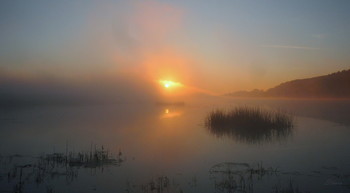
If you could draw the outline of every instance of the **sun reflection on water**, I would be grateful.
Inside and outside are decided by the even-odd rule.
[[[182,112],[174,110],[170,110],[169,108],[165,108],[161,116],[160,115],[161,119],[166,119],[171,118],[178,117],[182,115]]]

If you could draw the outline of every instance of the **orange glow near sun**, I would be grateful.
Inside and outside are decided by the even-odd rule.
[[[163,87],[167,88],[171,88],[182,87],[183,85],[181,83],[168,80],[159,80],[159,82],[162,86],[163,84]]]

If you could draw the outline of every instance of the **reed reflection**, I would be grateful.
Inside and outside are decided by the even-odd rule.
[[[7,156],[1,156],[0,159],[1,166],[0,171],[0,192],[22,193],[34,191],[32,190],[34,184],[37,192],[43,192],[40,190],[46,190],[46,192],[55,192],[54,188],[60,180],[65,180],[66,184],[69,185],[79,177],[79,170],[84,170],[88,169],[91,170],[91,174],[96,173],[97,170],[103,173],[105,168],[113,166],[118,167],[122,165],[126,160],[126,158],[120,150],[117,155],[113,156],[109,151],[104,148],[104,146],[100,149],[95,146],[95,150],[92,150],[92,143],[91,148],[88,152],[81,151],[77,153],[68,150],[68,145],[65,153],[60,153],[44,154],[40,156],[26,156],[18,154]]]
[[[259,144],[264,142],[268,142],[279,141],[285,139],[292,134],[292,132],[294,125],[293,117],[286,113],[279,111],[269,111],[262,109],[258,107],[253,108],[245,107],[238,107],[230,111],[216,110],[209,113],[205,120],[205,125],[209,132],[215,136],[220,138],[226,136],[235,140],[241,142],[252,144]]]

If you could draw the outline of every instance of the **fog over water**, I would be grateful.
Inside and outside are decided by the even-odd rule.
[[[172,182],[164,185],[163,191],[210,192],[214,191],[221,192],[242,189],[241,185],[233,186],[226,184],[241,181],[241,175],[247,184],[251,184],[254,188],[250,192],[271,192],[276,185],[281,190],[290,188],[290,179],[294,187],[307,192],[342,192],[348,190],[346,186],[336,185],[340,183],[347,184],[349,180],[346,176],[350,171],[348,164],[350,160],[347,151],[349,147],[348,138],[350,134],[349,126],[341,118],[337,119],[322,108],[349,115],[349,101],[326,101],[282,100],[247,100],[213,97],[215,98],[204,98],[178,105],[147,103],[128,103],[88,105],[62,105],[35,107],[7,108],[1,110],[1,145],[2,174],[12,170],[14,164],[35,164],[22,169],[25,175],[29,175],[29,171],[37,171],[36,156],[45,156],[39,159],[49,159],[50,154],[71,152],[73,157],[80,152],[100,151],[101,147],[108,151],[111,157],[122,160],[117,166],[103,161],[94,169],[87,167],[78,167],[69,162],[69,168],[78,173],[67,185],[64,167],[58,166],[47,171],[49,176],[43,175],[44,182],[55,191],[69,192],[77,189],[92,193],[95,189],[107,192],[129,189],[138,192],[147,192],[141,186],[148,186],[152,181],[156,184],[168,179]],[[208,131],[204,124],[207,113],[216,108],[229,109],[236,106],[259,106],[266,109],[283,109],[295,115],[295,125],[291,134],[280,138],[253,143],[223,135],[219,138]],[[23,187],[24,192],[36,191],[47,192],[46,188],[40,183],[35,189],[29,176]],[[0,181],[3,190],[10,190],[18,181],[18,176],[13,178]],[[49,177],[53,171],[62,172],[62,177],[53,179]],[[303,113],[305,106],[316,110]],[[227,171],[231,171],[234,176],[227,176]],[[85,186],[88,181],[91,186]],[[7,178],[5,174],[2,179]]]
[[[134,193],[225,193],[350,193],[350,104],[348,88],[350,77],[350,22],[350,1],[334,0],[305,1],[301,0],[285,1],[258,0],[244,1],[131,0],[125,1],[90,1],[0,0],[0,192],[21,193],[121,192]]]

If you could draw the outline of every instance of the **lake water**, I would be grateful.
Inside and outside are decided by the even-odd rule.
[[[139,104],[135,103],[107,105],[38,107],[9,109],[0,109],[0,192],[158,192],[295,192],[331,192],[350,192],[350,101],[346,100],[333,101],[327,100],[244,100],[225,98],[216,98],[187,102],[183,105],[171,105]],[[205,117],[211,110],[220,108],[229,109],[236,106],[258,106],[268,109],[282,109],[293,114],[295,118],[295,126],[290,135],[280,138],[276,137],[266,140],[247,141],[229,136],[218,137],[210,133],[204,124]],[[99,151],[108,152],[108,157],[114,158],[113,162],[102,161],[97,164],[68,164],[64,161],[48,159],[54,155],[64,156],[69,155],[76,156]]]

